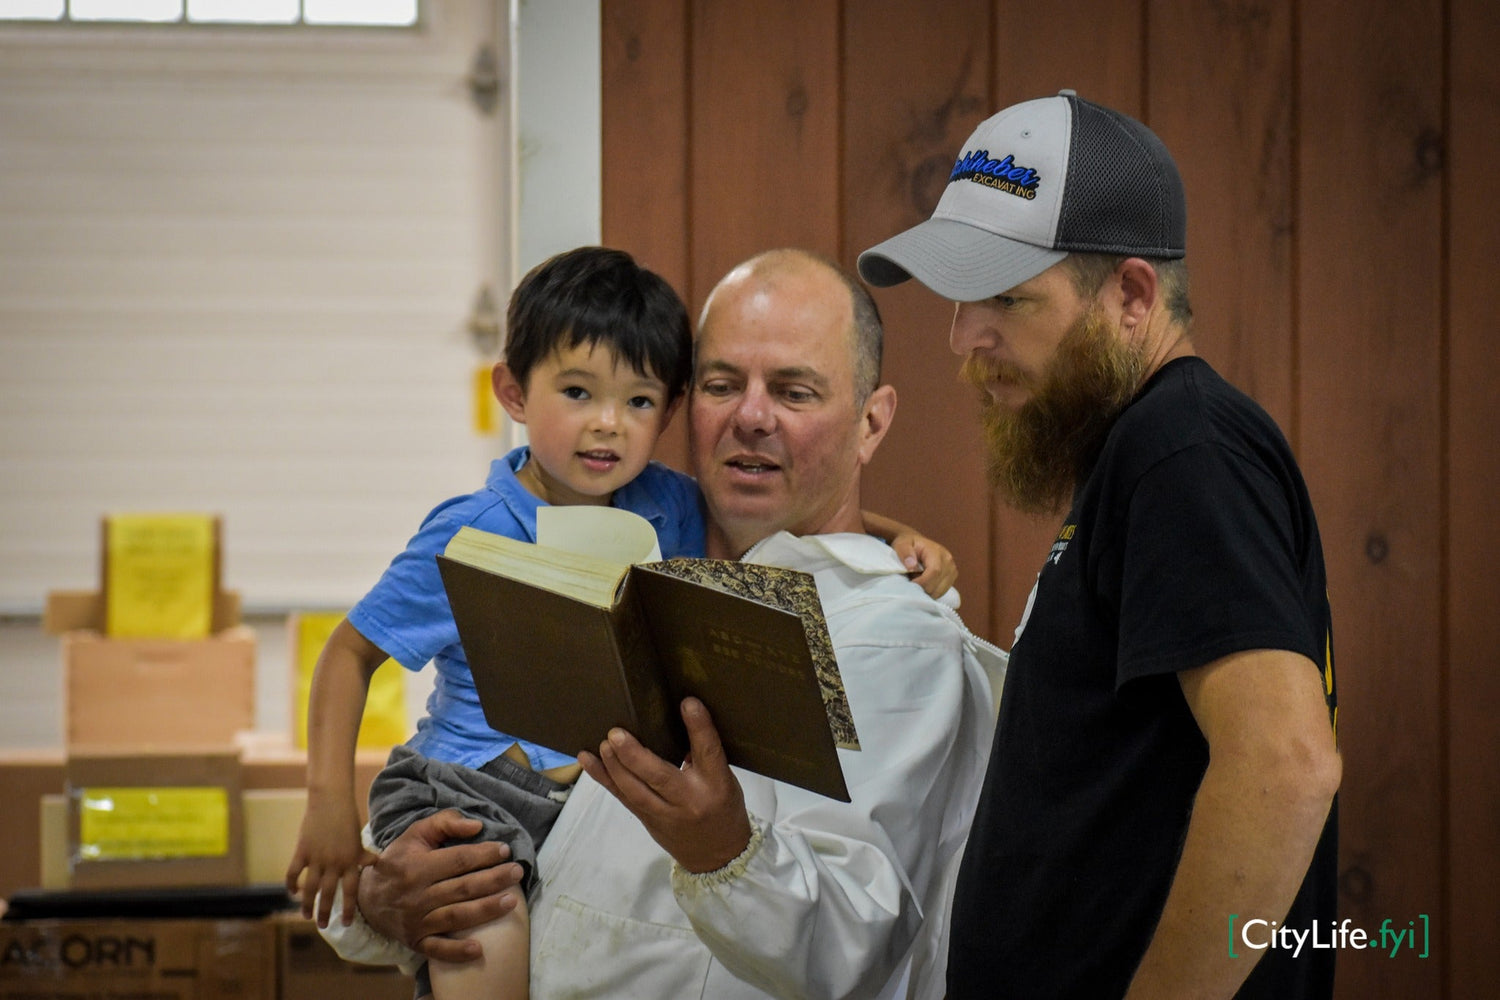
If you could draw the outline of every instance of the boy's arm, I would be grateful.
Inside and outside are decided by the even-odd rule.
[[[867,511],[861,511],[866,532],[889,543],[910,571],[917,574],[912,578],[932,597],[937,598],[947,592],[956,581],[958,573],[956,564],[950,551],[938,542],[923,535],[914,528],[888,517]]]
[[[360,866],[375,859],[361,844],[359,811],[354,796],[354,760],[356,744],[371,675],[388,656],[345,619],[334,629],[315,666],[309,702],[307,742],[308,746],[307,805],[295,852],[287,872],[287,888],[296,894],[299,875],[307,870],[300,892],[304,917],[312,917],[316,898],[318,925],[327,926],[336,888],[343,881],[343,922],[353,919]]]

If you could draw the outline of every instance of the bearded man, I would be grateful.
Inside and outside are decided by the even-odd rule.
[[[947,994],[952,998],[1330,997],[1333,950],[1267,946],[1278,927],[1299,934],[1331,926],[1335,904],[1337,755],[1330,618],[1320,541],[1308,493],[1286,440],[1261,408],[1218,376],[1193,350],[1185,264],[1185,201],[1178,171],[1160,140],[1139,122],[1066,92],[1011,107],[981,124],[964,148],[934,217],[862,254],[859,271],[875,286],[915,279],[956,304],[949,345],[964,358],[962,376],[982,390],[990,481],[1023,511],[1067,512],[1011,654],[992,757],[961,869],[952,914]]]

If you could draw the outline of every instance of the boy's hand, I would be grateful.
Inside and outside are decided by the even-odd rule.
[[[317,907],[316,919],[319,927],[327,927],[336,890],[342,883],[343,901],[341,916],[344,924],[352,923],[356,910],[360,868],[374,862],[378,856],[363,847],[357,810],[351,801],[338,804],[317,802],[310,794],[309,804],[303,820],[296,849],[287,872],[286,885],[289,892],[300,895],[302,915],[306,918],[314,917],[314,903]]]
[[[950,551],[938,542],[909,529],[897,535],[890,543],[893,549],[910,571],[917,574],[912,578],[930,597],[937,598],[947,592],[955,583],[958,573],[956,564]]]

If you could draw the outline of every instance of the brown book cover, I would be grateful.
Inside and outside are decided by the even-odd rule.
[[[858,749],[854,726],[812,577],[799,571],[729,561],[682,559],[623,566],[464,528],[439,561],[445,587],[488,723],[495,729],[567,753],[595,751],[612,726],[624,727],[665,760],[681,761],[689,748],[678,708],[683,697],[698,696],[711,712],[730,763],[846,802],[849,798],[836,748]],[[526,563],[546,564],[542,582],[526,582]],[[591,581],[574,588],[566,579],[573,574]]]

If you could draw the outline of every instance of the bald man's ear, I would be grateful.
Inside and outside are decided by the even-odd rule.
[[[880,386],[874,390],[866,401],[861,420],[862,430],[859,448],[860,464],[868,464],[889,428],[896,409],[897,399],[896,390],[889,384]]]

